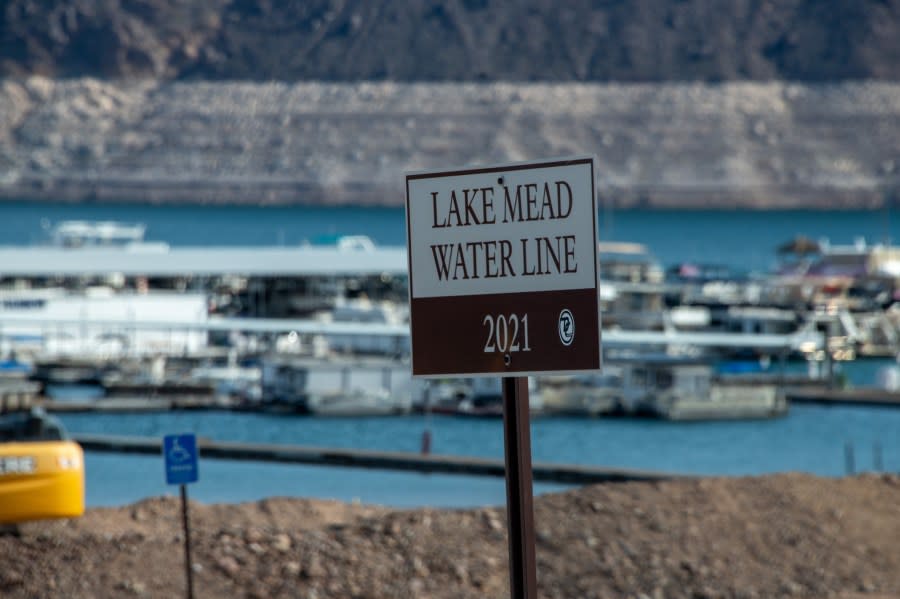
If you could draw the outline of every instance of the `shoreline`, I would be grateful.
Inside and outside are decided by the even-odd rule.
[[[303,181],[274,184],[263,182],[240,184],[178,183],[149,185],[142,183],[81,182],[64,180],[55,180],[0,186],[0,203],[26,203],[111,205],[305,207],[403,208],[405,202],[402,189],[382,186],[322,187]],[[900,192],[859,188],[783,188],[741,189],[727,188],[707,190],[674,187],[648,190],[635,187],[628,189],[598,189],[599,209],[663,211],[668,210],[689,211],[846,211],[883,209],[900,205]]]
[[[896,140],[900,135],[900,83],[863,81],[818,85],[794,82],[699,84],[468,84],[183,82],[155,80],[53,79],[30,77],[23,79],[0,79],[0,104],[10,108],[0,120],[0,156],[5,166],[0,176],[0,198],[99,201],[402,206],[404,173],[439,167],[504,164],[551,156],[594,155],[597,159],[599,197],[619,207],[670,208],[870,208],[900,203]]]

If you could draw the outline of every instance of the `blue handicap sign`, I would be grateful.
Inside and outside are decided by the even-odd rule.
[[[196,482],[198,478],[198,454],[195,434],[180,434],[178,435],[165,435],[163,445],[163,451],[165,462],[166,484],[184,484]]]

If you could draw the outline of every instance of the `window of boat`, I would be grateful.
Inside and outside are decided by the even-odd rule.
[[[656,373],[656,387],[661,390],[668,389],[672,387],[674,378],[672,372],[668,370],[658,370]]]
[[[702,387],[702,380],[705,375],[700,373],[694,366],[685,366],[676,370],[674,374],[675,380],[672,385],[682,391],[692,393],[701,391]]]
[[[630,296],[630,306],[631,310],[636,311],[640,311],[644,309],[644,298],[641,294],[637,293],[631,293]]]
[[[707,393],[709,389],[710,378],[704,374],[696,374],[691,377],[690,386],[692,391],[696,393],[703,394]]]
[[[647,371],[642,368],[634,368],[631,373],[631,378],[632,386],[640,388],[645,388],[647,385]]]

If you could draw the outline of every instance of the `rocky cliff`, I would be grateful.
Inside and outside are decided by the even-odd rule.
[[[274,2],[270,0],[63,0],[56,2],[9,0],[0,7],[0,198],[220,202],[401,203],[404,171],[582,154],[598,156],[602,199],[620,206],[860,207],[900,201],[900,0],[785,0],[781,2],[734,0],[725,7],[709,0],[550,1],[436,0],[315,0]]]
[[[0,196],[10,198],[277,203],[403,203],[403,172],[427,168],[487,164],[573,154],[597,155],[601,198],[618,206],[870,207],[897,200],[900,187],[900,84],[871,82],[832,84],[761,83],[577,84],[270,83],[55,80],[34,77],[0,82]]]

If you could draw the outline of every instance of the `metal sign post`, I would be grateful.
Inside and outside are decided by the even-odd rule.
[[[193,599],[192,567],[190,545],[190,533],[188,509],[187,484],[198,481],[198,455],[196,438],[193,434],[165,435],[163,442],[163,451],[165,462],[166,484],[178,484],[180,489],[184,543],[187,597]]]
[[[527,377],[504,377],[502,381],[504,435],[507,499],[510,590],[512,599],[535,599],[537,595],[533,505],[532,469],[530,439],[529,401]]]
[[[185,567],[186,575],[187,595],[188,599],[193,599],[192,567],[189,519],[188,513],[187,486],[182,483],[180,490],[182,509],[182,518],[184,537]]]
[[[406,178],[412,374],[417,377],[497,377],[502,381],[511,587],[512,599],[532,599],[537,597],[528,388],[528,376],[538,374],[564,374],[601,369],[595,178],[593,158],[584,156],[470,169],[439,170],[409,174]]]

